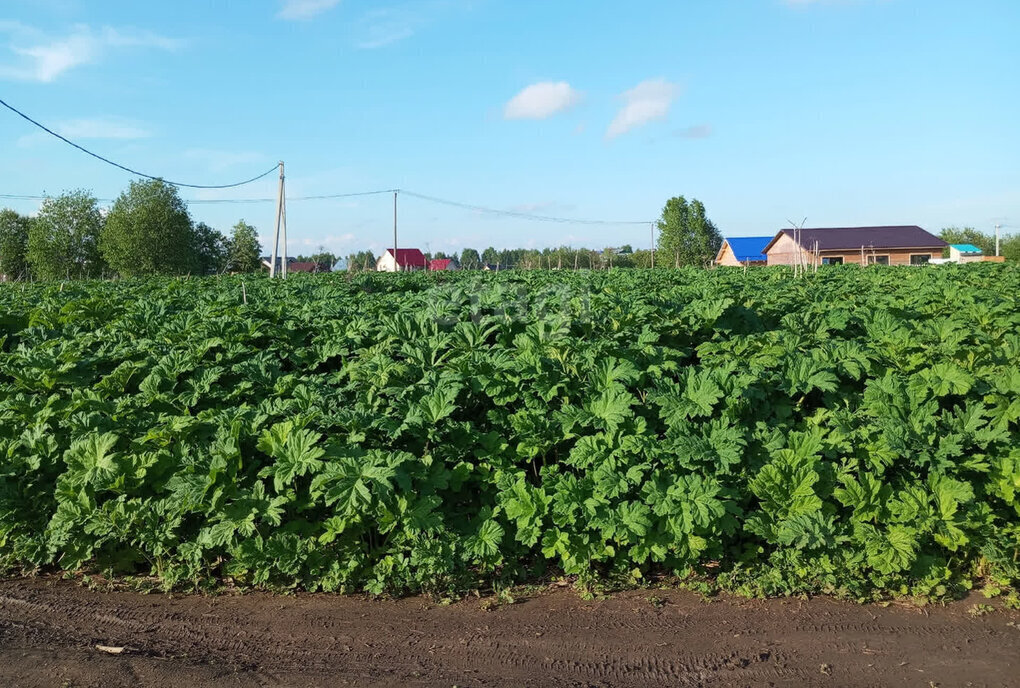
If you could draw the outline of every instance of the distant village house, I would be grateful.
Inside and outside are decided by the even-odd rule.
[[[418,248],[410,248],[406,249],[396,249],[396,256],[393,249],[386,249],[385,253],[377,260],[376,270],[380,272],[413,271],[428,269],[428,262],[424,254]]]
[[[458,263],[452,259],[434,259],[429,262],[428,271],[454,271],[459,269]]]
[[[949,247],[949,262],[963,263],[976,262],[982,262],[983,258],[983,251],[977,246],[970,244],[951,244]]]
[[[329,263],[305,262],[298,261],[293,257],[288,257],[287,262],[287,273],[315,273],[330,272],[331,270]],[[261,260],[263,267],[268,270],[272,265],[272,258],[269,256],[263,256]],[[277,272],[281,271],[283,263],[282,257],[278,256],[276,262]]]
[[[771,235],[762,237],[733,237],[725,238],[716,258],[716,264],[722,266],[742,266],[767,265],[767,258],[764,252],[765,247],[774,239]]]
[[[764,248],[768,265],[864,264],[869,265],[922,265],[941,257],[948,243],[918,226],[882,226],[876,227],[783,229]]]

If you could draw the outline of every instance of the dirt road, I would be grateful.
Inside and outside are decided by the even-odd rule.
[[[276,596],[261,594],[214,597],[98,593],[61,581],[19,580],[0,582],[0,685],[7,686],[386,686],[924,686],[1020,686],[1020,613],[1004,611],[971,614],[979,599],[920,610],[904,606],[859,606],[826,599],[750,601],[729,598],[706,602],[690,592],[634,591],[586,602],[568,588],[544,592],[528,600],[489,609],[477,598],[442,607],[420,597],[389,602],[318,595]],[[126,648],[118,655],[96,648]]]

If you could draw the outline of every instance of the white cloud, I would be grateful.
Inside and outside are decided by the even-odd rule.
[[[83,118],[59,122],[51,126],[53,130],[73,141],[106,139],[131,140],[147,138],[151,136],[151,132],[138,123],[118,118]],[[34,145],[43,141],[51,140],[49,134],[39,131],[19,138],[17,143],[22,146]]]
[[[298,246],[316,249],[321,246],[329,250],[333,250],[340,249],[351,244],[355,239],[354,233],[344,233],[339,235],[329,234],[302,238],[300,242],[296,242]]]
[[[134,47],[153,48],[168,51],[176,50],[186,45],[186,40],[166,37],[149,31],[142,31],[133,29],[121,30],[110,27],[103,27],[100,31],[98,37],[101,46],[118,47]]]
[[[341,0],[282,0],[282,6],[277,16],[282,19],[291,20],[302,20],[309,19],[329,10],[338,5]]]
[[[88,36],[77,35],[50,43],[26,48],[15,48],[14,52],[28,59],[29,66],[13,69],[10,73],[23,79],[45,82],[52,81],[63,72],[80,64],[91,62],[97,57],[97,46]]]
[[[570,108],[577,104],[581,98],[581,93],[573,88],[566,82],[540,82],[526,87],[511,99],[504,108],[504,115],[506,119],[544,119]]]
[[[74,67],[97,62],[112,49],[123,48],[150,48],[170,51],[179,48],[185,42],[146,31],[108,27],[94,29],[86,25],[75,25],[68,34],[59,37],[49,36],[34,28],[15,22],[0,22],[0,33],[8,34],[11,38],[8,48],[16,57],[13,63],[0,64],[0,78],[50,83]]]
[[[371,9],[360,16],[353,26],[354,43],[358,48],[367,50],[385,47],[406,39],[414,35],[443,16],[452,12],[467,11],[474,7],[474,0],[415,0],[386,7]]]
[[[633,88],[623,93],[621,97],[625,103],[609,126],[606,134],[607,138],[614,138],[650,122],[666,118],[678,91],[677,86],[663,79],[656,79],[642,82]]]
[[[392,44],[410,37],[425,23],[424,17],[411,10],[410,7],[395,7],[370,10],[358,21],[361,38],[357,43],[357,47],[363,49],[376,49]]]

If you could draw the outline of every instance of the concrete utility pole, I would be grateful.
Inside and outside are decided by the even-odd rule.
[[[283,279],[286,279],[288,274],[288,248],[287,227],[286,200],[285,189],[283,180],[281,177],[281,210],[282,232],[282,260],[281,269]]]
[[[655,248],[655,222],[650,223],[650,228],[651,242],[650,246],[651,256],[651,268],[655,269],[654,268]]]
[[[794,277],[804,274],[805,270],[807,248],[802,245],[802,231],[807,219],[806,216],[799,225],[788,218],[788,223],[790,224],[794,242],[794,248],[796,257],[795,262],[792,262]]]
[[[285,185],[284,162],[279,161],[279,177],[278,196],[276,208],[274,238],[270,269],[270,278],[276,277],[279,251],[280,247],[280,234],[282,225],[283,237],[282,257],[281,276],[286,279],[287,271],[287,243],[285,197]]]
[[[995,228],[995,255],[997,258],[1000,254],[1000,229],[1001,225],[996,223]]]
[[[398,255],[397,250],[397,202],[398,192],[394,191],[393,202],[394,200],[393,211],[393,231],[394,235],[393,248],[393,255],[395,267],[395,271],[401,271],[401,267],[397,258]]]

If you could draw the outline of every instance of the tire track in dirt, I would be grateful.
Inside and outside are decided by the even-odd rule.
[[[973,601],[924,609],[852,605],[827,599],[754,601],[729,599],[707,602],[680,591],[626,592],[598,601],[585,601],[569,590],[553,589],[523,602],[486,611],[476,599],[438,607],[421,598],[387,601],[320,595],[273,596],[266,594],[173,597],[122,592],[96,593],[61,580],[0,580],[0,685],[164,686],[235,685],[681,686],[924,685],[1020,685],[1015,658],[1020,656],[1020,613],[999,611],[977,618],[967,613]],[[94,649],[97,644],[129,647],[123,655],[107,656]]]

